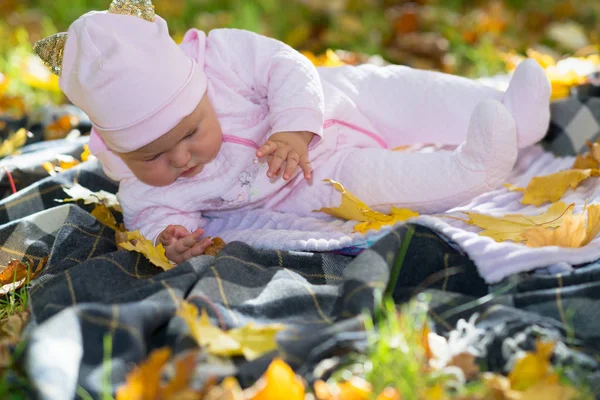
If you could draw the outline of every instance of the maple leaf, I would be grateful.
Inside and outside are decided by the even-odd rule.
[[[572,210],[568,210],[563,217],[561,225],[555,229],[549,229],[546,227],[539,227],[531,228],[522,233],[522,237],[526,240],[528,247],[556,246],[570,248],[578,248],[586,245],[596,237],[600,231],[600,205],[593,205],[583,209],[585,210],[579,215],[572,215]],[[585,220],[585,213],[587,210],[587,227]]]
[[[100,221],[100,222],[114,230],[124,232],[124,228],[118,224],[114,216],[110,210],[106,205],[101,203],[94,207],[94,208],[90,214]]]
[[[532,178],[526,188],[519,188],[509,185],[509,190],[514,191],[523,191],[524,195],[521,204],[539,206],[546,202],[554,203],[559,200],[569,188],[575,189],[584,181],[589,178],[600,176],[600,169],[570,169],[551,174]]]
[[[22,128],[12,134],[0,144],[0,158],[2,158],[12,154],[15,154],[20,148],[24,146],[27,140],[28,136],[28,132],[26,129]]]
[[[378,230],[387,225],[391,225],[401,221],[405,221],[410,218],[419,216],[418,213],[408,209],[400,209],[393,207],[390,214],[384,214],[373,210],[353,194],[345,189],[343,185],[330,179],[326,179],[325,182],[331,183],[334,188],[342,194],[342,202],[339,207],[331,208],[322,208],[315,212],[323,212],[334,217],[348,220],[361,221],[354,228],[355,232],[365,233],[370,230]]]
[[[217,355],[228,356],[242,355],[248,360],[252,360],[264,354],[277,348],[277,344],[275,338],[277,333],[285,328],[280,324],[273,324],[261,326],[251,323],[248,324],[243,327],[224,331],[217,327],[212,325],[205,309],[203,309],[200,318],[198,318],[198,310],[194,305],[183,300],[178,310],[177,315],[183,319],[190,330],[191,335],[199,345],[206,348],[209,353]]]
[[[271,363],[263,376],[250,388],[245,391],[245,397],[249,400],[304,400],[305,396],[305,391],[304,384],[301,378],[297,376],[289,365],[279,358],[275,358]]]
[[[169,270],[175,266],[167,259],[163,245],[159,243],[157,246],[154,246],[151,241],[147,239],[137,230],[132,232],[130,231],[123,232],[123,235],[115,235],[117,246],[125,250],[138,252],[144,255],[152,264],[165,270]]]
[[[550,206],[547,211],[541,214],[533,216],[527,216],[520,214],[508,214],[502,217],[495,217],[478,213],[464,212],[469,218],[469,220],[462,220],[467,223],[485,229],[478,234],[489,237],[499,242],[509,240],[517,242],[521,242],[527,240],[522,237],[522,233],[531,228],[540,226],[549,227],[556,227],[560,226],[563,216],[572,205],[567,205],[561,201]]]
[[[69,188],[63,187],[63,190],[72,198],[61,200],[54,200],[60,202],[66,202],[82,200],[86,204],[104,204],[108,207],[120,212],[122,212],[122,210],[115,194],[110,193],[103,190],[97,192],[93,192],[77,183]]]

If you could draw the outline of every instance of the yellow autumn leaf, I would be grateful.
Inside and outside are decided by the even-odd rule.
[[[508,376],[512,389],[520,391],[524,391],[531,387],[540,383],[550,383],[558,381],[558,377],[552,369],[550,362],[550,358],[553,354],[555,343],[551,342],[538,341],[536,344],[536,352],[526,352],[524,356],[517,360],[512,370]]]
[[[378,230],[383,226],[390,225],[400,222],[419,215],[418,213],[408,209],[400,209],[392,207],[391,214],[384,214],[373,210],[353,194],[345,189],[343,185],[330,179],[326,179],[325,182],[331,183],[335,189],[342,194],[342,202],[339,207],[331,208],[322,208],[316,212],[323,212],[334,217],[348,220],[361,221],[354,228],[355,232],[365,233],[371,229]]]
[[[296,375],[290,366],[286,364],[283,360],[277,358],[272,361],[264,375],[256,383],[253,387],[247,389],[246,396],[247,400],[304,400],[305,396],[305,391],[304,384],[301,378]]]
[[[69,155],[56,155],[56,159],[58,160],[59,164],[59,168],[63,171],[70,169],[79,164],[80,164],[80,161]]]
[[[402,400],[402,398],[400,392],[395,388],[391,387],[387,387],[377,396],[376,400]]]
[[[589,153],[584,156],[580,155],[577,156],[572,168],[575,169],[596,169],[600,168],[600,164],[596,158],[590,153]]]
[[[8,156],[17,152],[20,148],[24,146],[27,140],[28,136],[28,130],[22,128],[10,135],[0,144],[0,158]]]
[[[524,191],[524,195],[521,204],[539,206],[546,202],[554,203],[560,199],[569,188],[577,188],[581,182],[591,177],[595,177],[600,176],[600,169],[571,169],[551,174],[532,178],[527,187],[523,189],[513,187],[512,190],[520,190]]]
[[[539,383],[531,387],[520,394],[520,400],[536,400],[540,399],[547,400],[564,400],[581,399],[581,395],[572,386],[562,385],[558,383],[546,383]]]
[[[301,53],[310,60],[315,66],[322,67],[336,67],[345,65],[345,64],[332,49],[327,49],[325,53],[321,55],[317,56],[314,53],[306,51]]]
[[[126,378],[126,383],[117,390],[116,396],[116,400],[155,400],[159,392],[160,379],[162,369],[169,359],[172,351],[168,348],[160,348],[152,352],[147,359],[135,368]]]
[[[83,147],[84,149],[80,157],[82,162],[88,161],[88,160],[91,155],[91,153],[87,144],[86,143]]]
[[[207,312],[203,309],[199,319],[197,307],[188,302],[184,301],[180,305],[177,315],[183,319],[190,330],[190,334],[200,346],[204,347],[212,354],[224,356],[231,356],[242,355],[248,360],[252,360],[264,354],[277,348],[277,344],[275,338],[277,333],[285,327],[280,324],[273,324],[261,326],[251,323],[247,324],[246,326],[225,331],[211,324]]]
[[[587,207],[581,214],[573,215],[572,210],[568,210],[563,217],[561,225],[555,229],[550,229],[546,227],[539,227],[531,228],[522,233],[522,237],[530,247],[556,246],[570,248],[578,248],[586,245],[596,237],[600,232],[600,205],[597,204]],[[586,223],[585,214],[587,210],[587,225]]]
[[[162,244],[159,243],[157,246],[154,246],[151,241],[147,239],[137,230],[135,231],[126,231],[126,241],[117,242],[117,246],[125,250],[138,252],[144,255],[152,264],[165,270],[168,270],[174,267],[167,258],[165,254],[165,250]]]
[[[125,231],[119,225],[116,220],[114,216],[108,207],[104,204],[97,204],[90,214],[93,216],[105,225],[116,231]]]
[[[337,385],[338,393],[338,398],[341,400],[368,400],[370,397],[373,389],[371,384],[365,380],[359,377],[355,376],[346,381],[342,382]]]
[[[522,233],[531,228],[539,226],[550,227],[556,227],[560,226],[563,216],[572,205],[567,205],[561,201],[550,206],[546,212],[538,215],[528,216],[520,214],[510,214],[500,217],[495,217],[476,213],[464,212],[470,219],[463,222],[483,228],[479,235],[489,237],[499,242],[507,240],[518,242],[524,241]]]

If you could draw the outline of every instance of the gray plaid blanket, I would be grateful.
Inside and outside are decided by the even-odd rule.
[[[213,323],[224,328],[239,327],[251,321],[262,323],[284,322],[286,329],[278,337],[279,350],[250,362],[206,356],[199,360],[195,372],[200,383],[209,376],[236,375],[244,387],[255,382],[275,355],[281,357],[310,383],[324,375],[315,376],[315,365],[333,356],[343,359],[353,352],[365,350],[364,310],[373,311],[376,292],[388,286],[391,272],[399,272],[396,286],[392,289],[394,300],[401,304],[423,292],[430,298],[430,317],[435,331],[446,335],[461,318],[468,319],[477,312],[476,326],[485,332],[479,345],[482,361],[490,371],[507,372],[521,350],[533,350],[538,337],[558,341],[553,359],[559,365],[576,365],[578,371],[572,378],[588,384],[600,394],[600,261],[583,265],[561,265],[560,260],[551,266],[512,276],[491,287],[482,280],[468,256],[450,240],[421,225],[406,224],[387,235],[357,257],[320,253],[261,251],[239,242],[230,243],[217,257],[200,256],[165,273],[149,263],[143,256],[116,248],[113,231],[92,217],[89,206],[54,201],[67,197],[61,186],[77,182],[93,191],[116,192],[117,186],[102,173],[97,163],[89,162],[50,178],[40,164],[58,154],[80,155],[82,142],[57,141],[28,145],[20,156],[0,161],[0,269],[12,259],[26,260],[34,268],[48,255],[48,263],[29,286],[31,320],[22,338],[25,351],[14,348],[16,361],[32,383],[19,388],[21,380],[8,378],[12,386],[28,393],[30,398],[61,399],[78,398],[84,391],[99,399],[105,390],[114,393],[134,365],[145,359],[151,350],[168,345],[177,353],[195,346],[183,321],[175,316],[178,301],[185,299],[207,310]],[[559,152],[572,154],[582,147],[576,121],[598,110],[588,99],[574,98],[567,100],[572,107],[570,112],[553,111],[553,126],[546,145]],[[414,230],[401,270],[393,271],[394,261],[409,230]],[[20,191],[12,196],[4,167],[10,170]],[[108,381],[103,366],[107,358],[111,366]],[[598,133],[588,126],[587,138]],[[111,344],[107,352],[105,337]]]
[[[259,251],[239,242],[230,243],[217,257],[201,256],[164,273],[139,254],[117,249],[113,232],[90,215],[90,207],[80,204],[60,204],[54,200],[67,197],[61,187],[76,181],[92,190],[116,191],[116,185],[105,177],[96,163],[88,162],[56,176],[41,179],[0,202],[0,265],[5,265],[11,258],[26,259],[34,265],[49,254],[48,263],[29,288],[32,319],[23,337],[27,349],[18,359],[34,384],[28,388],[32,398],[53,399],[74,399],[82,388],[97,399],[106,388],[103,370],[105,336],[111,338],[109,391],[115,391],[135,364],[145,359],[152,349],[170,345],[177,353],[194,346],[184,323],[174,315],[181,298],[207,310],[213,323],[228,329],[254,321],[260,323],[284,322],[286,329],[278,336],[279,350],[251,362],[206,356],[196,366],[197,377],[236,375],[243,385],[249,385],[261,375],[272,358],[278,354],[310,382],[314,381],[315,366],[322,360],[364,350],[366,343],[362,311],[373,310],[375,291],[387,287],[393,263],[408,229],[415,229],[393,294],[399,304],[424,291],[431,297],[430,315],[436,331],[443,334],[452,329],[458,320],[479,313],[476,325],[487,332],[481,343],[482,357],[490,370],[507,372],[512,359],[522,350],[533,350],[536,337],[558,339],[555,362],[579,365],[582,376],[597,386],[600,382],[598,357],[600,353],[600,263],[577,267],[570,273],[548,269],[516,276],[491,288],[479,276],[472,262],[453,243],[421,225],[403,225],[355,258],[327,253]],[[41,156],[21,172],[23,176],[40,172]],[[81,144],[71,144],[74,155],[80,150]],[[67,146],[56,141],[53,146]]]

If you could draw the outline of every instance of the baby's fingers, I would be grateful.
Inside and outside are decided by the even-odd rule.
[[[311,179],[312,174],[312,170],[308,156],[304,155],[300,157],[300,161],[299,164],[304,174],[304,178],[307,180]]]
[[[289,180],[298,166],[300,159],[298,154],[294,151],[293,151],[288,154],[286,161],[286,165],[285,170],[283,176],[284,180]]]
[[[259,158],[261,158],[270,154],[271,154],[277,150],[277,143],[276,143],[272,141],[267,141],[266,143],[257,150],[256,155]]]

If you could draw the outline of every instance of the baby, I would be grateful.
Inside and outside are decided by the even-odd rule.
[[[518,149],[534,144],[544,136],[549,123],[550,86],[540,65],[529,59],[518,66],[505,93],[461,77],[398,66],[377,67],[373,65],[315,68],[308,59],[281,42],[243,30],[217,29],[207,34],[196,29],[189,30],[179,46],[169,36],[166,22],[155,14],[149,0],[114,0],[108,11],[86,13],[71,25],[67,33],[58,33],[35,44],[35,51],[60,78],[60,86],[69,99],[89,115],[93,125],[89,149],[98,157],[107,175],[120,182],[118,194],[127,230],[139,229],[144,236],[164,245],[168,259],[178,264],[202,253],[211,243],[202,228],[209,217],[258,207],[301,215],[315,215],[313,210],[340,205],[341,195],[323,179],[335,179],[373,208],[406,207],[424,213],[439,212],[464,204],[476,196],[501,185],[514,167]],[[424,153],[394,151],[396,147],[421,143],[431,143],[456,146],[455,150]]]

